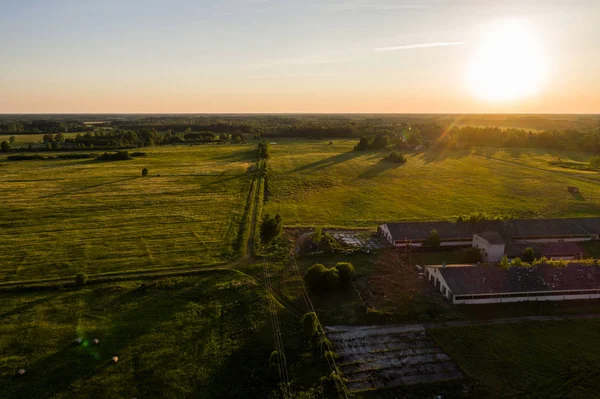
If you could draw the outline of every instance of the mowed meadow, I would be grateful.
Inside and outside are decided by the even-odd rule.
[[[600,383],[600,348],[597,333],[600,323],[597,319],[523,322],[512,324],[431,329],[429,333],[469,377],[473,379],[489,392],[485,397],[496,398],[598,398],[598,387]]]
[[[0,157],[0,195],[2,202],[0,240],[4,249],[0,253],[0,282],[67,276],[71,276],[80,271],[90,274],[131,270],[209,264],[229,259],[238,233],[251,181],[247,170],[255,161],[255,146],[249,145],[228,145],[176,146],[142,149],[148,155],[133,160],[105,162],[89,159],[79,160],[7,161]],[[149,177],[141,177],[142,168],[149,168]]]
[[[270,386],[264,382],[268,377],[268,359],[272,349],[272,336],[267,314],[265,291],[250,277],[237,271],[205,271],[201,276],[131,281],[93,285],[74,289],[25,293],[0,293],[0,395],[3,399],[32,398],[170,398],[267,397]],[[20,378],[14,378],[16,370],[26,369],[26,374]],[[111,360],[114,355],[119,359],[115,365]],[[82,338],[82,344],[76,344],[76,338]],[[94,346],[94,338],[101,342]]]
[[[281,213],[286,226],[375,227],[379,222],[393,221],[454,219],[458,216],[475,212],[503,213],[514,212],[521,215],[552,217],[568,217],[597,216],[600,211],[600,180],[596,179],[597,173],[583,172],[552,167],[549,162],[560,156],[539,150],[522,149],[517,157],[503,150],[427,150],[405,153],[407,164],[400,164],[381,161],[391,150],[373,151],[353,151],[356,140],[313,140],[276,140],[269,163],[270,175],[268,183],[269,193],[265,213]],[[582,194],[574,195],[567,191],[567,186],[577,186]],[[579,154],[580,159],[587,159],[585,154]]]

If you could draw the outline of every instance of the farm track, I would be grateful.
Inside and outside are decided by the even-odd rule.
[[[246,244],[246,253],[244,257],[246,259],[250,259],[252,256],[254,243],[254,239],[257,221],[257,217],[258,203],[260,195],[260,190],[262,177],[258,174],[255,178],[255,182],[253,182],[254,191],[251,206],[251,216],[250,231],[249,238]]]

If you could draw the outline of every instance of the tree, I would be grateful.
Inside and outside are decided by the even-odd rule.
[[[148,172],[149,172],[147,168],[143,168],[142,172],[141,173],[142,176],[144,177],[148,176]]]
[[[339,274],[337,269],[333,268],[327,268],[322,264],[315,264],[309,268],[305,274],[304,279],[309,289],[314,292],[319,293],[331,292],[336,290],[339,285]]]
[[[374,149],[382,149],[386,147],[390,142],[390,138],[386,135],[379,135],[375,137],[371,146]]]
[[[56,134],[54,139],[56,140],[54,141],[60,142],[64,142],[65,138],[64,134],[62,133],[57,133],[59,134]]]
[[[425,247],[432,248],[439,248],[441,241],[440,237],[437,231],[436,230],[432,230],[429,235],[427,239],[425,240],[423,244]]]
[[[270,156],[270,142],[264,140],[260,142],[259,141],[258,148],[258,154],[257,152],[258,159],[268,159]]]
[[[370,145],[370,141],[369,137],[365,136],[362,136],[359,141],[354,148],[354,150],[359,151],[364,151],[368,150]]]
[[[600,169],[600,156],[594,156],[590,158],[589,162],[592,169]]]
[[[310,312],[305,314],[304,315],[302,320],[303,324],[304,332],[305,336],[309,337],[309,338],[314,336],[317,332],[317,317],[315,313],[314,312]]]
[[[476,263],[481,261],[481,253],[479,248],[475,247],[471,247],[466,250],[464,254],[464,261],[467,263]]]
[[[76,275],[75,279],[75,283],[77,286],[81,286],[86,284],[88,280],[88,276],[84,272],[80,272]]]
[[[2,152],[9,152],[11,151],[11,147],[9,143],[6,141],[2,141],[2,143],[0,145]]]
[[[14,144],[15,140],[16,140],[15,136],[11,136],[9,139],[9,141],[11,145]]]
[[[335,269],[338,269],[340,283],[345,286],[350,285],[353,279],[354,273],[354,267],[351,263],[347,262],[339,262],[335,265]]]
[[[524,251],[521,259],[527,262],[531,262],[534,260],[535,256],[534,251],[532,247],[527,247]]]
[[[338,287],[340,282],[338,269],[334,268],[325,269],[325,273],[323,275],[323,292],[330,292],[335,291]]]
[[[324,233],[321,239],[318,244],[320,249],[326,254],[331,254],[335,252],[336,246],[336,241],[330,234],[326,233]]]
[[[313,233],[311,238],[313,242],[314,243],[318,244],[321,241],[322,237],[322,228],[320,227],[315,227],[315,229]]]
[[[260,231],[261,239],[264,244],[269,244],[276,238],[280,235],[282,228],[282,220],[280,215],[276,213],[275,217],[271,217],[267,214],[264,218],[261,227]]]
[[[326,270],[325,266],[322,264],[315,264],[309,268],[306,272],[304,278],[306,284],[311,291],[316,292],[321,292],[323,288],[323,276]]]
[[[407,160],[406,159],[402,154],[395,151],[393,151],[390,155],[382,159],[385,161],[391,162],[404,164]]]

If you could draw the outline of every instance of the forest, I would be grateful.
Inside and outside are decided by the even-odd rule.
[[[68,150],[88,148],[101,149],[123,149],[166,144],[189,143],[244,143],[247,138],[275,138],[279,137],[324,139],[329,138],[361,138],[356,149],[363,150],[384,148],[393,143],[397,148],[409,148],[421,145],[428,147],[457,148],[464,146],[523,147],[595,152],[600,153],[600,119],[593,116],[509,116],[487,116],[413,115],[244,115],[138,116],[134,115],[114,116],[103,115],[59,116],[0,116],[0,133],[11,135],[44,133],[44,146],[15,147],[9,142],[3,143],[1,151],[54,150]],[[471,122],[481,124],[487,120],[491,126],[464,124]],[[65,137],[62,133],[79,133],[74,137]]]

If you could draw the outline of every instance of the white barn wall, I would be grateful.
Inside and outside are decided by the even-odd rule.
[[[464,300],[458,299],[454,299],[453,302],[455,304],[479,304],[502,303],[527,302],[530,301],[550,301],[573,300],[600,299],[600,294],[589,294],[583,295],[553,295],[534,297],[525,297],[497,298],[473,299],[468,299]]]

